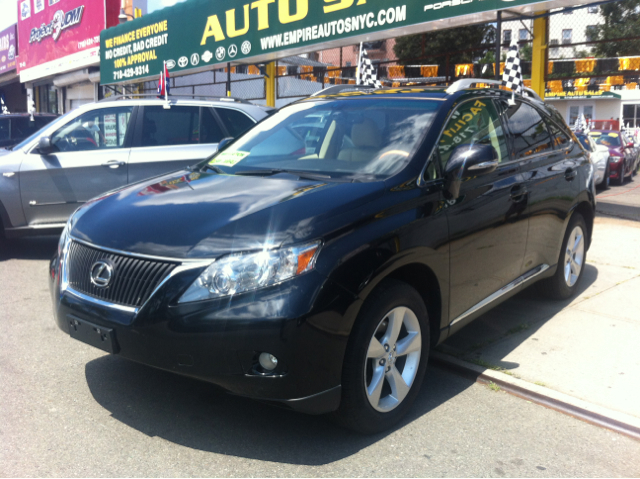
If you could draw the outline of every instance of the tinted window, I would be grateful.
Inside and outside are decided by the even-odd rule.
[[[3,118],[5,119],[0,119],[0,140],[9,140],[10,138],[10,126],[11,128],[10,119],[8,118]]]
[[[562,148],[570,145],[570,138],[564,133],[553,123],[549,122],[548,124],[551,134],[553,140],[553,144],[558,148]],[[584,145],[585,141],[588,145],[588,139],[579,136],[580,141],[587,150],[590,150],[590,146]]]
[[[156,106],[144,106],[141,147],[196,144],[199,143],[199,107],[177,106],[173,106],[169,109],[165,109],[161,105]]]
[[[30,117],[23,117],[13,119],[12,136],[13,139],[20,139],[25,138],[31,135],[36,132],[39,128],[35,121],[30,121]]]
[[[52,135],[52,144],[59,151],[81,151],[101,149],[115,149],[123,146],[133,107],[131,106],[126,107],[99,109],[84,113],[63,126]]]
[[[477,99],[462,104],[452,115],[444,129],[438,145],[441,161],[444,168],[454,148],[460,145],[484,144],[493,146],[501,163],[509,160],[505,137],[501,123],[494,104],[489,98]]]
[[[234,138],[239,136],[254,125],[254,121],[245,114],[237,110],[225,108],[216,108],[216,110],[227,129]]]
[[[36,131],[42,128],[55,119],[55,117],[51,116],[49,117],[35,117],[35,123]]]
[[[202,108],[201,139],[200,137],[201,143],[219,143],[221,139],[223,139],[224,135],[218,122],[209,108]]]
[[[525,103],[517,101],[515,106],[509,106],[506,113],[509,128],[513,136],[513,149],[515,158],[520,159],[545,152],[549,151],[552,149],[550,136],[545,123],[539,113],[532,107]]]

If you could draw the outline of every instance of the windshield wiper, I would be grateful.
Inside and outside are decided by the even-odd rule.
[[[217,167],[209,164],[205,164],[202,168],[204,170],[209,170],[214,172],[218,174],[224,174],[224,171]]]
[[[256,170],[248,170],[236,172],[233,174],[244,176],[270,176],[281,173],[285,173],[294,175],[300,178],[316,180],[324,180],[333,178],[331,176],[322,174],[304,171],[300,171],[284,169],[260,169]]]

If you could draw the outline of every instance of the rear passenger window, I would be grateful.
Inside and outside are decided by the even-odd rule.
[[[516,159],[521,159],[542,153],[552,151],[551,138],[544,121],[539,113],[534,108],[523,102],[517,101],[516,105],[507,107],[506,112],[509,128],[513,136],[514,155]]]
[[[469,145],[480,144],[491,145],[495,149],[500,162],[510,161],[501,122],[494,104],[490,98],[483,98],[463,103],[451,116],[439,140],[438,147],[441,163],[444,168],[454,148],[460,145]]]
[[[235,138],[239,136],[254,125],[254,121],[244,113],[237,110],[226,108],[216,108],[216,111],[229,132]]]
[[[165,109],[159,105],[157,106],[145,106],[143,120],[141,146],[145,147],[156,146],[163,146],[197,144],[200,138],[199,117],[199,107],[179,106],[173,106],[169,109]]]
[[[551,136],[553,141],[554,146],[557,148],[563,148],[570,145],[570,138],[565,134],[553,123],[549,122],[548,124],[551,132]],[[589,147],[585,146],[589,151],[591,149],[590,145]]]
[[[222,130],[217,120],[209,108],[202,108],[202,117],[200,142],[205,144],[210,143],[219,143],[223,139],[224,135]]]

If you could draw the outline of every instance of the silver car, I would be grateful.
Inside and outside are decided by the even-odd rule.
[[[0,149],[0,237],[4,229],[5,237],[16,237],[29,234],[46,234],[55,233],[62,229],[68,218],[80,205],[104,192],[141,180],[183,168],[209,156],[217,150],[218,144],[223,138],[236,137],[269,114],[272,109],[232,99],[221,99],[217,101],[187,100],[171,100],[169,109],[165,101],[153,98],[104,101],[83,106],[60,117],[10,150]]]

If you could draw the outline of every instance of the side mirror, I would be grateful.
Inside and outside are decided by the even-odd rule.
[[[38,147],[40,154],[44,155],[48,155],[53,152],[54,149],[52,144],[51,143],[51,138],[47,136],[44,136],[39,138],[39,145]]]
[[[235,138],[231,137],[226,137],[219,142],[218,147],[218,151],[221,151],[225,149]]]
[[[475,177],[493,172],[499,166],[499,158],[494,146],[483,144],[476,144],[472,145],[464,144],[454,148],[448,161],[445,171],[445,189],[453,199],[457,199],[462,181],[466,178]]]
[[[626,146],[626,148],[634,148],[635,146],[633,142],[629,142]]]

